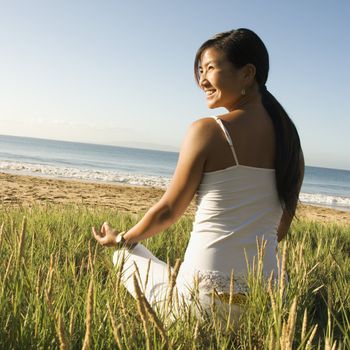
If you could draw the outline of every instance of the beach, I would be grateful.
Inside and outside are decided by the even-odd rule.
[[[138,214],[146,211],[162,197],[164,190],[160,188],[148,186],[132,186],[120,184],[111,184],[105,183],[74,180],[65,180],[23,175],[16,175],[4,173],[0,173],[0,199],[3,205],[20,206],[28,206],[52,204],[75,204],[84,205],[90,207],[100,207],[111,208],[123,212]],[[188,215],[194,214],[195,210],[194,203],[191,203],[185,214]]]
[[[112,208],[119,211],[135,214],[145,213],[148,209],[160,199],[164,192],[164,189],[150,186],[134,186],[83,181],[54,179],[49,178],[24,175],[17,175],[5,173],[0,173],[0,198],[2,205],[9,206],[27,206],[54,204],[77,204],[92,207],[100,206],[107,208]],[[350,212],[311,205],[299,204],[297,210],[297,217],[304,219],[326,223],[350,224]],[[184,214],[186,215],[193,216],[195,212],[195,201],[194,199]]]

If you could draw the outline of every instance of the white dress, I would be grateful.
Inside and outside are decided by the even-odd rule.
[[[230,286],[230,276],[233,269],[235,293],[247,293],[245,278],[247,271],[247,261],[251,265],[257,253],[257,238],[266,240],[263,271],[267,278],[273,270],[277,274],[277,230],[282,214],[282,208],[278,198],[274,169],[260,168],[240,165],[235,152],[230,135],[219,118],[214,117],[224,132],[231,149],[236,164],[223,170],[204,173],[197,192],[198,204],[192,231],[182,264],[176,282],[177,290],[185,300],[192,302],[191,292],[196,280],[200,294],[200,298],[205,306],[209,307],[210,301],[210,295],[213,288],[220,293],[228,293]],[[159,260],[142,244],[138,244],[132,251],[128,251],[122,281],[131,294],[135,296],[133,284],[131,276],[134,270],[134,261],[137,265],[140,273],[141,280],[145,280],[149,258],[151,260],[151,267],[149,273],[148,284],[144,290],[145,296],[152,305],[163,305],[168,285],[168,271],[166,263]],[[117,250],[112,260],[116,264],[120,261],[121,251]]]

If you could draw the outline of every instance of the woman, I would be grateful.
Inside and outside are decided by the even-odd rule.
[[[238,29],[218,34],[204,43],[196,54],[194,68],[197,82],[206,95],[208,108],[225,107],[229,113],[215,117],[199,119],[190,126],[181,149],[177,166],[171,182],[164,195],[135,226],[122,235],[105,223],[99,233],[93,228],[94,238],[104,246],[120,246],[129,248],[115,251],[113,262],[118,265],[123,250],[127,258],[123,268],[123,283],[135,297],[134,286],[131,277],[137,264],[142,285],[146,279],[148,260],[151,260],[148,283],[144,291],[146,297],[153,306],[164,301],[168,284],[167,265],[158,259],[141,244],[134,244],[152,236],[167,228],[182,215],[197,192],[198,206],[189,243],[177,279],[177,288],[184,300],[192,301],[191,292],[196,281],[198,289],[200,302],[207,307],[210,302],[210,292],[215,288],[219,303],[226,305],[227,300],[219,296],[227,296],[230,286],[230,276],[233,271],[236,295],[247,292],[245,280],[247,269],[246,256],[250,265],[257,254],[256,243],[257,238],[266,240],[263,273],[268,277],[272,271],[277,272],[276,245],[286,234],[294,216],[304,172],[304,161],[297,130],[281,105],[266,88],[269,66],[268,52],[260,38],[249,29]]]

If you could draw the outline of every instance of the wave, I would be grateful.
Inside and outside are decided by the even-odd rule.
[[[166,188],[170,181],[169,177],[138,174],[117,171],[101,170],[81,169],[77,168],[37,164],[5,161],[0,161],[0,171],[21,174],[51,177],[54,178],[77,179],[81,180],[97,182],[120,183],[139,186],[150,186],[162,188]]]
[[[350,210],[350,197],[332,195],[328,195],[315,193],[311,194],[309,193],[300,193],[299,197],[300,201],[306,204],[311,204],[329,207],[335,208],[339,209]]]

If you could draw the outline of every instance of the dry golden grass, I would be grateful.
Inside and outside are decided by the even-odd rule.
[[[113,225],[124,229],[136,222],[138,217],[102,208],[89,209],[83,206],[37,206],[30,208],[3,207],[0,216],[0,348],[59,348],[110,349],[114,348],[131,349],[155,348],[204,349],[345,349],[350,347],[350,313],[348,292],[350,288],[350,227],[345,225],[323,224],[302,220],[294,222],[285,244],[281,246],[282,252],[278,280],[276,284],[272,277],[267,281],[262,278],[262,263],[258,258],[248,277],[250,292],[240,323],[232,327],[231,317],[235,316],[229,313],[223,323],[217,316],[215,292],[212,298],[211,317],[199,320],[189,309],[184,310],[182,318],[168,325],[166,316],[153,309],[143,294],[137,270],[134,279],[136,299],[129,295],[122,283],[122,266],[117,269],[113,268],[110,251],[97,246],[90,237],[91,227],[107,220]],[[169,256],[169,262],[174,268],[170,274],[166,304],[169,310],[174,304],[180,306],[176,291],[176,278],[187,243],[191,219],[185,217],[161,235],[152,238],[145,243],[157,256],[165,261]],[[234,299],[234,285],[232,274],[229,301],[230,305]],[[257,250],[260,257],[264,255],[264,245],[259,242]],[[193,297],[198,302],[198,290],[194,289]],[[288,274],[289,282],[285,278]]]

